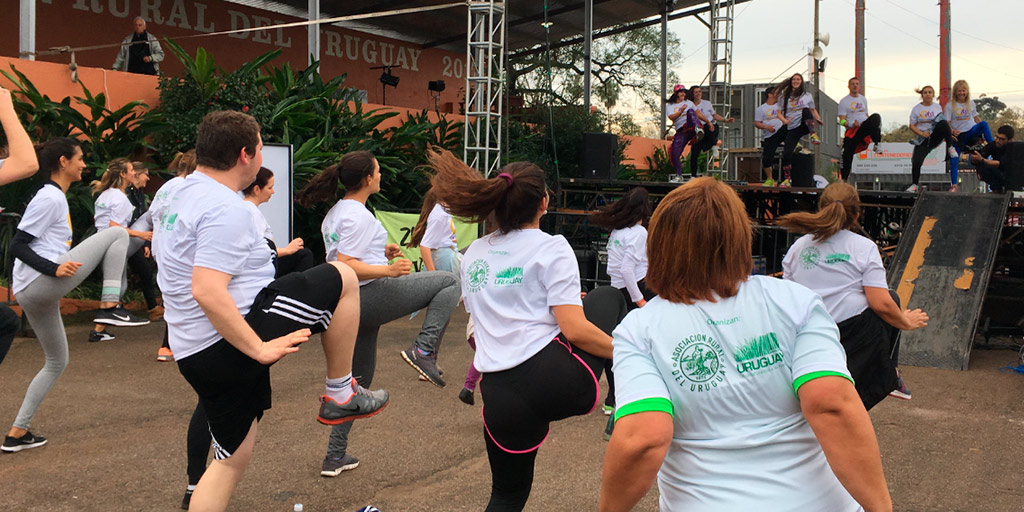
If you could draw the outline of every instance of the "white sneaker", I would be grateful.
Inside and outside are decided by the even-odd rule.
[[[955,147],[949,145],[948,149],[948,153],[950,158],[953,159],[958,159],[959,157],[959,153],[957,152]]]
[[[877,142],[873,144],[872,151],[875,153],[881,153],[880,143],[877,143]]]
[[[907,191],[905,192],[914,192],[914,193],[918,192],[918,185],[914,184],[913,184],[905,190]]]

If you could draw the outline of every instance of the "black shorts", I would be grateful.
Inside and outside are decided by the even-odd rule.
[[[261,419],[263,411],[271,407],[271,389],[268,365],[264,365],[247,356],[222,338],[213,345],[199,352],[177,361],[179,370],[199,396],[199,401],[207,413],[216,459],[221,460],[230,457],[242,443],[251,428],[252,421]],[[302,328],[309,328],[314,334],[326,331],[342,291],[342,279],[336,268],[329,264],[322,264],[306,271],[289,274],[272,282],[258,294],[245,319],[262,340],[268,341]]]
[[[563,340],[565,335],[561,335],[528,360],[513,368],[499,372],[485,373],[480,385],[484,406],[482,414],[486,433],[497,446],[507,453],[526,453],[538,449],[548,435],[550,422],[589,413],[596,408],[599,398],[599,380],[605,360],[585,352]]]

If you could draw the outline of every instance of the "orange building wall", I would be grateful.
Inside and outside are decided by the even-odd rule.
[[[159,103],[159,94],[156,77],[80,66],[77,70],[80,84],[71,82],[71,73],[67,65],[49,62],[29,61],[0,56],[0,69],[14,76],[10,69],[12,65],[29,79],[42,93],[48,95],[53,101],[59,101],[66,97],[83,97],[81,83],[85,85],[93,95],[106,93],[109,109],[115,110],[132,101],[141,100],[152,108]],[[14,85],[4,76],[0,74],[0,85],[11,89]],[[72,106],[78,106],[73,101]]]
[[[140,15],[148,20],[147,30],[158,38],[177,38],[219,31],[255,27],[303,20],[217,0],[37,0],[37,51],[62,46],[80,47],[103,44],[119,44],[132,30],[132,19]],[[441,104],[454,103],[456,109],[465,82],[464,67],[465,53],[434,49],[421,49],[415,44],[327,25],[321,25],[322,75],[331,77],[347,73],[346,86],[368,91],[368,102],[382,103],[381,85],[378,80],[381,71],[368,68],[387,64],[395,66],[392,73],[400,78],[399,87],[387,90],[388,104],[418,109],[434,109],[434,101],[427,88],[427,81],[444,79],[447,86],[440,99]],[[284,51],[276,64],[290,63],[293,69],[305,69],[307,61],[307,31],[304,26],[225,36],[216,36],[177,40],[192,55],[199,46],[206,48],[224,69],[233,69],[261,54],[277,49]],[[0,0],[0,55],[16,57],[18,53],[19,0]],[[117,47],[76,53],[78,65],[110,69],[116,57]],[[179,74],[181,66],[165,45],[166,60],[160,64],[161,70],[169,74]],[[40,56],[43,61],[69,63],[70,55]]]

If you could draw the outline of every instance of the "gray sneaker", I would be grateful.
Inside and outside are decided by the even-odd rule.
[[[317,418],[320,423],[328,425],[337,425],[357,419],[370,417],[378,413],[389,404],[389,394],[384,390],[369,391],[354,382],[355,394],[345,403],[339,403],[324,394],[321,398],[321,406]]]
[[[442,378],[436,362],[436,354],[426,355],[428,356],[421,355],[415,345],[409,349],[401,352],[402,358],[430,382],[436,386],[444,388],[446,384]]]
[[[329,456],[325,457],[322,465],[321,476],[326,477],[336,477],[345,471],[355,469],[360,464],[357,458],[347,454],[339,458]]]

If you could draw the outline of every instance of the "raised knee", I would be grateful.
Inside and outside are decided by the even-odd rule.
[[[327,262],[336,268],[342,280],[343,286],[343,291],[353,285],[358,285],[358,278],[352,268],[343,262],[337,261]]]

